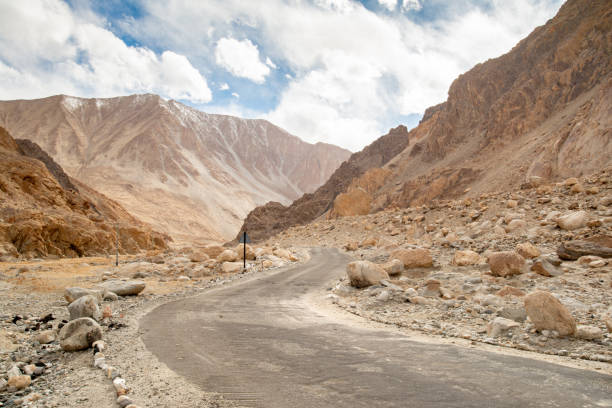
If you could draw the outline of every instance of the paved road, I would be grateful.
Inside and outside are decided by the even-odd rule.
[[[327,281],[342,274],[348,258],[334,250],[316,250],[308,264],[285,269],[280,273],[209,291],[197,297],[173,302],[159,307],[141,320],[145,344],[161,361],[205,390],[219,392],[245,406],[273,408],[363,407],[612,407],[612,376],[574,369],[534,360],[445,345],[436,345],[414,342],[401,334],[390,331],[359,328],[333,320],[314,311],[300,298],[307,292],[320,289]]]

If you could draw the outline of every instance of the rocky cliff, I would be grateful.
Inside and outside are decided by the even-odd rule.
[[[16,142],[4,128],[0,128],[0,257],[10,256],[14,257],[83,256],[112,253],[115,249],[115,225],[119,230],[121,253],[134,253],[143,250],[155,250],[167,248],[168,237],[158,233],[134,218],[119,205],[81,183],[69,178],[58,164],[36,145],[31,142]]]
[[[34,141],[53,157],[69,174],[115,200],[140,219],[180,240],[192,241],[196,239],[219,241],[230,239],[236,234],[244,217],[257,205],[273,200],[287,204],[307,192],[312,192],[324,182],[351,153],[338,147],[321,143],[309,144],[264,120],[247,120],[229,116],[207,114],[173,101],[167,101],[156,95],[140,95],[103,99],[84,99],[60,95],[37,100],[0,102],[0,124],[17,137]]]
[[[427,110],[420,125],[410,132],[411,145],[391,162],[392,177],[376,192],[378,209],[388,206],[404,206],[426,203],[435,198],[449,198],[517,187],[534,175],[553,181],[596,172],[612,163],[612,3],[604,0],[571,0],[562,6],[556,17],[535,30],[505,55],[478,65],[455,80],[449,90],[447,101]]]
[[[370,169],[383,166],[387,163],[407,146],[409,141],[407,127],[400,125],[359,152],[354,154],[333,173],[329,180],[313,193],[304,195],[289,206],[285,206],[277,202],[270,202],[251,211],[245,221],[238,236],[246,229],[253,240],[258,240],[264,239],[289,227],[308,223],[330,210],[336,197],[347,190],[352,181],[365,173]]]

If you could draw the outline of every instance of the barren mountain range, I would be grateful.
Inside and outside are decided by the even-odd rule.
[[[114,253],[117,229],[119,233],[120,252],[132,253],[144,250],[167,248],[168,237],[156,232],[133,217],[118,204],[66,175],[60,166],[35,144],[26,140],[14,140],[6,130],[0,127],[0,255],[34,257],[63,256],[72,257]]]
[[[484,192],[511,189],[540,179],[551,181],[593,173],[612,164],[612,2],[604,0],[570,0],[562,6],[557,15],[543,26],[537,28],[507,54],[478,65],[456,79],[450,87],[447,101],[427,110],[419,126],[402,136],[400,141],[384,136],[362,151],[352,156],[348,164],[358,156],[379,155],[377,146],[385,145],[393,155],[377,162],[373,160],[356,172],[341,174],[342,168],[313,195],[305,195],[288,207],[273,202],[250,212],[242,228],[251,231],[251,236],[262,239],[293,225],[305,224],[326,213],[328,217],[363,214],[386,208],[425,204],[432,200],[474,196]],[[303,215],[296,220],[296,211]]]
[[[287,204],[304,193],[313,191],[328,179],[332,172],[351,154],[347,150],[323,143],[309,144],[264,120],[252,120],[204,113],[174,101],[147,94],[105,99],[84,99],[61,95],[42,99],[0,102],[0,124],[16,137],[33,140],[53,157],[70,175],[117,201],[139,219],[152,225],[155,229],[169,234],[179,241],[198,239],[220,241],[232,238],[237,232],[244,217],[255,206],[273,200]]]

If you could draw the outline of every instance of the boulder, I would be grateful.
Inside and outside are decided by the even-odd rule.
[[[558,332],[562,336],[573,335],[576,331],[576,323],[573,317],[565,306],[554,296],[551,293],[543,291],[536,291],[525,296],[524,302],[526,311],[529,318],[537,330],[553,330]]]
[[[217,258],[220,254],[226,250],[227,249],[221,246],[207,246],[209,247],[201,248],[200,251],[205,254],[210,258]]]
[[[509,332],[520,327],[520,324],[513,320],[508,319],[503,317],[497,317],[486,325],[487,335],[494,338],[500,336],[505,335]]]
[[[222,262],[234,262],[238,259],[238,255],[235,250],[228,249],[226,250],[225,250],[216,257],[217,261],[221,263]]]
[[[210,257],[204,251],[195,249],[190,255],[189,258],[191,262],[197,262],[195,263],[204,262],[210,259]]]
[[[102,338],[102,330],[99,324],[91,318],[85,317],[71,321],[61,328],[59,335],[60,345],[64,351],[76,351],[89,348],[94,342]]]
[[[399,260],[403,263],[405,268],[432,267],[433,265],[433,260],[431,254],[429,250],[424,248],[417,248],[415,249],[400,249],[392,252],[390,258]]]
[[[222,271],[225,273],[233,273],[240,272],[243,268],[243,262],[224,262],[221,267]]]
[[[277,257],[284,259],[289,260],[291,256],[291,252],[289,250],[281,248],[278,248],[273,251],[273,254]]]
[[[604,332],[600,328],[595,326],[579,325],[576,329],[575,337],[585,340],[598,340],[603,339]]]
[[[145,282],[133,280],[131,281],[110,280],[98,285],[103,289],[107,290],[119,296],[135,296],[144,290],[146,286]]]
[[[609,241],[602,240],[603,242],[601,243],[583,240],[573,240],[561,244],[557,251],[558,256],[562,259],[567,260],[576,260],[583,256],[592,255],[604,258],[612,258],[612,248],[608,244]]]
[[[525,259],[517,253],[513,251],[503,251],[499,252],[494,252],[489,255],[488,262],[491,272],[495,276],[506,277],[523,273],[522,272],[525,264]]]
[[[380,266],[391,276],[398,275],[402,272],[404,268],[403,264],[400,260],[396,259],[393,259],[388,262]]]
[[[357,261],[347,264],[347,273],[351,286],[358,288],[368,287],[369,286],[379,284],[382,279],[389,279],[389,276],[385,270],[380,266],[368,261]]]
[[[69,304],[81,297],[89,295],[96,297],[100,302],[102,299],[102,292],[98,290],[79,288],[81,287],[73,287],[69,288],[66,288],[64,292],[64,297]]]
[[[581,228],[587,225],[588,218],[588,214],[584,211],[577,211],[575,212],[571,212],[559,217],[557,220],[557,224],[561,229],[566,230],[573,230]]]
[[[365,248],[374,247],[377,245],[377,239],[373,237],[369,237],[364,239],[359,243],[359,247],[361,248]]]
[[[251,246],[247,244],[246,247],[246,259],[249,260],[256,260],[257,257],[255,252]],[[244,244],[239,244],[235,247],[235,251],[238,255],[238,259],[243,261],[244,257]]]
[[[73,320],[84,317],[89,317],[95,320],[99,320],[100,316],[100,310],[98,306],[98,303],[96,298],[90,295],[86,295],[79,298],[70,304],[68,308],[70,315],[70,320]]]
[[[440,287],[441,285],[440,281],[439,281],[435,279],[428,279],[430,280],[426,281],[425,286],[422,291],[421,295],[424,297],[433,297],[435,298],[440,297],[441,293]]]
[[[545,259],[536,259],[530,269],[534,272],[540,275],[547,277],[553,277],[562,275],[563,273],[562,271],[550,263]]]
[[[459,250],[455,251],[453,259],[453,264],[459,266],[463,266],[474,265],[481,264],[482,260],[481,256],[477,252],[470,250]]]
[[[527,259],[531,259],[536,258],[541,255],[541,251],[535,246],[529,242],[525,242],[517,245],[516,250],[517,253]]]
[[[513,219],[507,224],[505,228],[505,232],[509,233],[514,232],[522,231],[526,229],[528,225],[526,221],[521,219]]]

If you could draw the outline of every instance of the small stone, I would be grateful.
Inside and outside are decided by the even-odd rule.
[[[532,244],[527,242],[526,243],[522,243],[516,246],[516,252],[522,256],[527,259],[531,259],[536,258],[541,255],[541,251],[536,247]]]
[[[508,200],[506,203],[507,208],[516,208],[518,205],[518,201],[514,200]]]
[[[111,318],[113,314],[112,311],[111,307],[109,305],[105,305],[104,310],[103,308],[102,316],[104,319]]]
[[[603,331],[599,327],[583,325],[579,325],[576,329],[575,337],[585,340],[598,340],[603,339]]]
[[[573,177],[572,177],[565,180],[564,179],[563,185],[571,187],[572,186],[579,183],[579,181],[577,178]]]
[[[594,268],[598,268],[606,266],[607,262],[605,260],[601,259],[597,260],[595,260],[589,263],[589,267]]]
[[[36,339],[37,342],[41,344],[48,344],[56,340],[56,334],[54,330],[46,330],[37,334]]]
[[[470,250],[459,250],[455,251],[453,259],[453,264],[459,266],[463,266],[476,265],[482,263],[482,258],[477,252]]]
[[[120,377],[120,372],[116,367],[108,366],[105,371],[106,371],[106,375],[109,379],[113,380],[119,377]]]
[[[399,260],[397,259],[393,259],[388,262],[380,266],[391,276],[399,275],[403,271],[404,267],[403,263]]]
[[[9,387],[13,387],[19,390],[21,390],[27,388],[31,383],[31,377],[28,375],[20,375],[18,376],[10,377],[8,381],[8,385]]]
[[[102,340],[96,340],[92,345],[92,347],[96,353],[102,353],[106,347],[106,345],[104,341]]]
[[[134,404],[133,403],[130,398],[124,395],[122,395],[118,397],[116,403],[122,408],[124,408],[132,404]]]
[[[30,364],[25,366],[24,366],[22,370],[25,375],[32,376],[34,373],[36,369],[36,366],[32,364]]]
[[[525,259],[517,253],[513,251],[504,251],[500,252],[494,252],[489,255],[488,262],[491,272],[495,276],[506,277],[522,273],[525,263]]]
[[[512,320],[501,317],[496,317],[495,319],[487,324],[487,335],[490,337],[500,337],[498,336],[506,335],[508,331],[518,328],[521,325],[513,320]]]
[[[497,292],[496,291],[496,295],[501,297],[512,296],[522,297],[525,296],[525,292],[517,288],[510,286],[505,286]]]
[[[243,262],[223,262],[221,268],[224,273],[233,273],[240,272],[243,268]]]
[[[118,377],[113,380],[113,385],[116,391],[117,396],[125,395],[129,392],[129,388],[128,388],[124,379],[122,378]]]
[[[182,282],[186,282],[191,281],[191,278],[187,277],[189,276],[179,276],[177,279],[177,281]]]
[[[583,256],[592,255],[604,258],[612,258],[612,248],[610,245],[610,237],[605,237],[606,244],[582,240],[575,240],[562,243],[556,252],[561,259],[568,260],[576,260]]]
[[[564,273],[546,260],[544,259],[536,259],[530,269],[534,272],[540,275],[547,277],[553,277],[562,275]]]
[[[8,385],[7,381],[5,379],[1,378],[0,379],[0,392],[4,392],[6,389]]]
[[[118,296],[118,295],[113,292],[106,290],[105,290],[103,294],[103,300],[108,301],[117,301],[119,297]]]
[[[99,324],[92,319],[87,317],[83,317],[69,322],[60,331],[59,336],[60,344],[63,350],[68,351],[76,351],[89,348],[94,342],[101,339],[102,335],[102,330]]]
[[[417,248],[415,249],[403,249],[397,250],[391,253],[390,258],[399,260],[403,263],[405,268],[433,267],[433,259],[429,250],[425,248]]]
[[[432,297],[436,298],[440,296],[440,285],[441,285],[440,281],[434,279],[430,279],[424,284],[426,285],[421,295],[425,297]]]
[[[91,295],[87,295],[80,297],[70,304],[68,308],[70,315],[70,320],[74,320],[79,318],[88,317],[98,320],[100,317],[100,312],[97,299]]]

